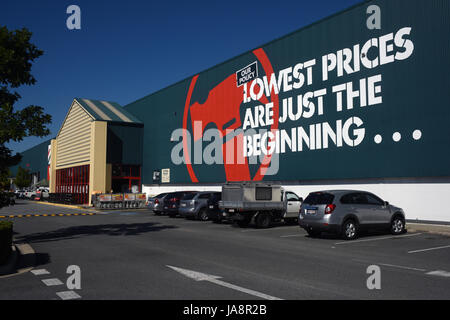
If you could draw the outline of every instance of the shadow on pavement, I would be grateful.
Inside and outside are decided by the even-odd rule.
[[[113,224],[91,225],[69,227],[47,232],[36,233],[17,237],[16,238],[18,242],[35,243],[79,238],[83,236],[99,235],[120,236],[134,236],[149,232],[153,232],[168,229],[179,228],[172,225],[159,225],[159,223],[133,223],[131,224]]]
[[[361,230],[360,233],[357,238],[361,240],[365,238],[371,237],[382,236],[393,236],[389,231],[377,230]],[[324,239],[333,240],[344,240],[340,234],[328,233],[324,232],[319,235],[320,236],[312,237],[306,234],[305,237],[312,238]],[[353,240],[347,240],[350,242]]]
[[[50,255],[46,253],[29,253],[20,256],[16,269],[23,269],[47,264],[51,262]]]

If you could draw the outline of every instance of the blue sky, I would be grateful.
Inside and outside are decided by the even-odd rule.
[[[82,1],[43,0],[37,1],[3,0],[0,10],[0,25],[6,25],[10,30],[25,27],[33,32],[32,42],[45,52],[33,65],[32,73],[38,81],[34,86],[22,87],[17,90],[23,97],[15,106],[21,108],[33,104],[43,106],[46,112],[52,115],[51,134],[44,138],[29,137],[20,142],[9,143],[9,147],[17,152],[23,151],[56,135],[74,97],[109,100],[125,105],[142,97],[272,40],[356,4],[362,0],[327,0],[255,1],[251,0],[201,1],[145,1],[141,0],[111,1],[98,0]],[[81,30],[68,30],[66,26],[67,6],[77,4],[81,10]]]

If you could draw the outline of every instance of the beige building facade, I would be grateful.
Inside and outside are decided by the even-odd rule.
[[[127,178],[134,181],[139,179],[140,185],[140,162],[135,160],[131,164],[123,163],[122,159],[116,156],[119,151],[123,151],[123,145],[127,143],[127,128],[132,131],[128,136],[132,139],[135,130],[142,127],[139,121],[115,103],[104,101],[75,98],[72,103],[65,119],[55,139],[51,139],[50,152],[49,185],[51,193],[62,194],[71,194],[77,203],[91,204],[91,195],[95,193],[107,193],[113,191],[117,192],[122,190],[112,190],[113,185],[118,189],[118,179],[122,183],[121,187],[125,186]],[[130,174],[122,174],[121,167],[139,167],[139,176],[132,176],[130,168]],[[125,132],[124,139],[117,139],[117,128],[120,128],[120,132]],[[139,150],[134,150],[138,154],[137,159],[139,159]],[[108,132],[111,138],[108,142]],[[138,172],[135,168],[133,172]]]

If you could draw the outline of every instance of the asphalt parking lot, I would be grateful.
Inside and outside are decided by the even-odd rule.
[[[147,210],[98,212],[20,201],[16,206],[0,209],[0,215],[14,221],[15,243],[31,245],[37,257],[33,270],[13,276],[0,278],[0,284],[5,290],[0,291],[0,299],[62,299],[58,293],[69,291],[65,282],[70,275],[66,271],[69,265],[78,265],[81,271],[81,289],[74,289],[76,299],[224,299],[294,299],[450,299],[450,236],[424,232],[411,232],[398,236],[382,233],[364,235],[353,241],[344,241],[332,235],[325,235],[319,238],[311,238],[296,225],[278,225],[268,229],[241,228],[230,225],[157,216]],[[374,264],[380,268],[380,289],[369,289],[366,285],[371,274],[366,270]],[[48,279],[58,279],[47,286]]]

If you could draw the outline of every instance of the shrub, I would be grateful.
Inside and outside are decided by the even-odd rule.
[[[6,262],[9,257],[11,253],[12,240],[13,230],[13,223],[10,221],[0,221],[0,264],[2,264]]]

